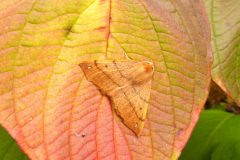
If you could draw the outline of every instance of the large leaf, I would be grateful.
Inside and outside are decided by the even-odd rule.
[[[240,10],[239,12],[240,4],[240,0],[205,0],[208,12],[209,18],[211,22],[212,34],[212,43],[214,55],[214,63],[212,69],[212,76],[214,81],[231,97],[240,105],[240,60],[239,56],[240,52],[240,41],[239,37],[240,33]]]
[[[210,38],[207,20],[203,6],[202,1],[196,0],[106,0],[9,0],[0,2],[0,35],[1,41],[0,48],[0,122],[5,127],[31,159],[52,159],[56,160],[67,159],[164,159],[176,159],[184,146],[197,120],[202,107],[207,97],[210,78],[211,51],[209,46]],[[93,60],[102,58],[115,59],[122,59],[126,54],[134,60],[150,60],[154,62],[155,70],[151,93],[151,98],[145,127],[138,137],[121,122],[113,112],[108,98],[102,96],[96,87],[86,80],[78,64],[85,60]]]
[[[238,136],[240,133],[239,122],[240,124],[240,116],[220,110],[210,110],[202,112],[199,121],[190,139],[181,155],[180,160],[231,160],[235,160],[239,159],[240,153],[240,137]]]
[[[26,160],[28,159],[26,155],[22,152],[17,144],[12,137],[8,134],[4,128],[0,126],[0,159],[3,160]]]

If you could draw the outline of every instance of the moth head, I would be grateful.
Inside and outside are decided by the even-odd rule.
[[[153,74],[154,70],[154,66],[152,62],[147,61],[143,61],[138,63],[140,64],[136,66],[138,67],[133,73],[133,78],[132,76],[133,84],[141,84],[146,82],[150,80],[151,79],[152,79]]]
[[[142,63],[142,68],[143,72],[145,72],[147,74],[152,74],[154,70],[154,66],[152,62],[144,61]]]

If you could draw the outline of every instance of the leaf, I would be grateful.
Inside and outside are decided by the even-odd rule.
[[[233,98],[240,107],[240,60],[239,56],[240,50],[240,42],[239,38],[240,28],[240,11],[239,13],[240,1],[238,0],[230,0],[226,1],[216,0],[205,0],[205,4],[208,9],[208,15],[211,22],[212,34],[212,45],[214,56],[214,63],[212,67],[212,78],[229,96]]]
[[[153,63],[146,61],[141,62],[127,61],[118,61],[100,60],[102,61],[86,62],[80,63],[79,67],[80,66],[85,75],[87,80],[91,82],[99,88],[103,95],[108,96],[111,103],[117,114],[121,118],[123,123],[137,135],[140,134],[144,126],[144,121],[145,121],[150,100],[150,96],[152,80],[154,69]]]
[[[0,122],[8,131],[28,156],[32,160],[63,159],[146,159],[177,159],[189,136],[197,120],[208,93],[208,88],[210,80],[211,52],[209,45],[210,37],[206,15],[201,0],[168,1],[144,0],[63,0],[59,1],[45,0],[9,0],[0,2],[0,41]],[[112,107],[108,98],[102,96],[96,86],[84,79],[84,75],[78,65],[82,62],[103,59],[112,59],[119,60],[124,59],[126,55],[135,61],[150,61],[154,63],[155,69],[152,85],[150,104],[145,124],[140,136],[138,137],[113,116]]]
[[[240,116],[220,110],[207,110],[202,113],[190,139],[182,153],[180,160],[204,160],[202,159],[211,160],[219,160],[234,159],[238,159],[240,155],[240,150],[239,146],[240,144],[240,137],[235,135],[240,135],[240,128],[238,127],[240,122]]]
[[[26,155],[22,152],[17,144],[12,137],[8,134],[4,128],[0,126],[0,159],[3,160],[26,160],[28,159]]]

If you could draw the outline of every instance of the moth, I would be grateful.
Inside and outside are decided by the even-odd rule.
[[[118,116],[122,119],[123,123],[137,135],[139,135],[143,128],[149,104],[150,95],[151,89],[152,79],[154,71],[154,66],[152,62],[144,61],[126,61],[104,60],[98,60],[100,61],[83,62],[79,64],[87,80],[93,83],[101,92],[105,96],[109,97],[111,104],[115,111]]]

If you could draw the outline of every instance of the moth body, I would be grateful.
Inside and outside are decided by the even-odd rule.
[[[102,94],[108,96],[110,100],[112,106],[116,112],[117,115],[122,119],[123,123],[137,135],[139,135],[142,130],[144,126],[144,121],[146,118],[147,111],[149,104],[150,95],[152,78],[153,77],[154,67],[152,62],[144,61],[137,62],[133,61],[120,61],[100,60],[102,61],[87,62],[83,62],[79,65],[84,73],[87,80],[91,82],[98,87]]]

